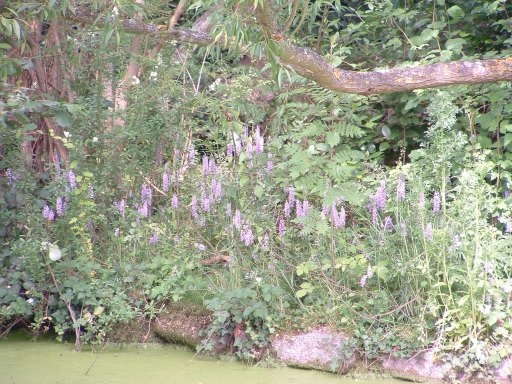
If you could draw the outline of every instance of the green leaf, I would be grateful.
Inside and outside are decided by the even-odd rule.
[[[58,125],[64,128],[68,128],[68,127],[72,126],[73,120],[72,116],[69,112],[65,111],[61,111],[55,115],[55,119]]]
[[[447,50],[451,50],[452,51],[457,52],[461,51],[464,44],[466,44],[466,42],[464,39],[460,38],[454,38],[456,39],[451,39],[447,40],[445,45]]]
[[[338,132],[336,131],[329,131],[326,135],[326,142],[333,148],[340,143],[340,136]]]
[[[461,18],[465,16],[465,13],[458,5],[454,5],[451,7],[446,11],[448,15],[455,19]]]

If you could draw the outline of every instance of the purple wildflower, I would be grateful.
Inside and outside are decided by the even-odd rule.
[[[178,209],[179,205],[179,201],[177,193],[173,194],[171,202],[171,207],[174,209]]]
[[[222,187],[220,182],[215,179],[212,180],[211,188],[211,192],[213,200],[218,200],[221,198],[222,194]]]
[[[436,213],[440,212],[441,202],[440,196],[439,192],[435,191],[434,193],[433,200],[433,212]]]
[[[367,276],[366,274],[362,276],[360,280],[360,284],[362,288],[363,287],[366,285],[367,280]]]
[[[47,205],[46,204],[42,211],[42,213],[43,217],[49,221],[53,221],[55,218],[55,214],[53,210]]]
[[[209,167],[209,163],[208,156],[206,155],[204,155],[202,161],[202,173],[203,177],[207,175],[208,175]]]
[[[384,225],[383,223],[384,229],[391,231],[394,227],[392,219],[390,216],[386,216],[384,219]]]
[[[195,243],[192,245],[196,248],[201,251],[205,251],[206,250],[206,246],[203,244],[199,243]]]
[[[147,201],[146,201],[141,204],[143,205],[138,206],[137,209],[138,214],[143,217],[148,217],[149,215],[149,205]]]
[[[194,219],[198,219],[199,216],[197,210],[197,199],[196,195],[194,195],[192,196],[191,205],[191,212]]]
[[[226,215],[227,217],[231,217],[232,213],[232,210],[231,203],[228,202],[226,205]]]
[[[325,220],[329,212],[330,208],[329,206],[323,206],[321,213],[321,217],[324,221]]]
[[[368,265],[366,274],[368,278],[369,278],[373,277],[373,273],[371,265]]]
[[[427,240],[432,241],[433,239],[433,231],[432,222],[431,224],[430,222],[426,224],[424,231],[424,235]]]
[[[159,239],[158,233],[155,232],[149,240],[149,244],[154,244],[158,243]]]
[[[265,233],[262,240],[262,248],[264,249],[268,249],[269,247],[269,234],[270,233],[266,232]]]
[[[76,189],[77,184],[76,183],[76,177],[73,171],[70,169],[67,173],[67,178],[70,191]]]
[[[252,138],[249,138],[246,144],[246,148],[245,151],[248,159],[252,159],[254,151],[255,151],[254,146],[252,140]]]
[[[377,191],[373,197],[373,201],[375,206],[377,210],[384,210],[386,205],[387,199],[386,185],[384,180],[382,180],[379,187]]]
[[[274,165],[273,161],[270,161],[270,159],[267,163],[267,172],[270,173],[271,173],[274,167]]]
[[[405,200],[406,195],[405,182],[405,176],[402,174],[400,174],[398,179],[397,186],[397,199],[400,200]]]
[[[119,236],[120,232],[120,228],[116,228],[114,231],[114,235],[117,237]]]
[[[227,151],[226,149],[227,157],[233,157],[234,155],[234,148],[233,143],[228,143],[227,146]]]
[[[344,208],[342,207],[341,211],[338,213],[336,206],[336,204],[332,204],[331,209],[331,218],[335,228],[344,228],[346,223],[346,216]]]
[[[284,208],[284,214],[286,218],[289,218],[291,213],[291,209],[289,201],[287,201],[289,200],[285,201]]]
[[[65,203],[63,198],[59,196],[57,199],[56,204],[56,212],[58,216],[63,216],[65,212]]]
[[[213,175],[214,174],[218,171],[217,170],[216,163],[214,158],[211,158],[209,161],[208,167],[209,169],[209,173]]]
[[[209,212],[211,209],[211,202],[209,196],[207,196],[206,192],[203,187],[201,194],[201,207],[204,212]]]
[[[309,204],[308,200],[305,200],[301,203],[298,199],[296,202],[296,213],[297,217],[303,217],[307,216],[309,209]]]
[[[239,155],[241,153],[242,149],[242,145],[240,140],[238,139],[237,138],[234,142],[235,146],[235,154]]]
[[[248,126],[244,126],[243,129],[243,136],[244,138],[248,138],[249,136],[249,131]]]
[[[152,199],[152,191],[150,187],[148,185],[144,184],[143,184],[141,188],[141,200],[143,203],[147,203],[148,207],[151,203]]]
[[[378,221],[378,212],[377,207],[375,204],[371,204],[369,207],[370,213],[371,211],[372,219],[372,223],[375,225],[377,225]]]
[[[239,210],[237,209],[233,217],[233,225],[236,229],[240,230],[240,229],[242,225],[241,214]]]
[[[261,136],[260,132],[260,128],[258,125],[255,132],[255,147],[256,153],[263,153],[264,149],[264,137]]]
[[[162,188],[164,192],[168,192],[170,188],[170,175],[168,170],[167,170],[163,173],[162,178]]]
[[[241,241],[242,240],[246,246],[249,246],[253,244],[254,238],[251,227],[249,224],[245,224],[240,234]]]
[[[278,235],[281,237],[283,237],[286,231],[285,222],[284,218],[280,217],[278,221]]]
[[[121,201],[114,201],[114,207],[118,210],[120,214],[124,217],[125,212],[126,202],[124,199],[119,200]]]

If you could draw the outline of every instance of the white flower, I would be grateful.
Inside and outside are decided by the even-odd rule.
[[[119,11],[117,7],[118,6],[114,6],[114,8],[112,10],[112,14],[116,16],[119,16]]]
[[[25,301],[29,304],[33,304],[34,303],[34,299],[32,298],[30,298]]]
[[[139,84],[140,82],[139,78],[135,76],[132,76],[132,84],[135,85]]]
[[[154,79],[155,78],[157,77],[157,73],[156,71],[152,71],[151,73],[150,71],[150,77]]]
[[[72,134],[70,132],[66,131],[63,132],[65,137],[68,138],[72,136]]]
[[[94,142],[98,142],[98,137],[93,137],[92,140]]]

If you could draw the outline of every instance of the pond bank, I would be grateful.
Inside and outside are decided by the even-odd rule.
[[[272,336],[270,346],[265,353],[273,359],[288,366],[336,372],[343,374],[357,369],[371,365],[373,369],[393,377],[417,382],[440,383],[452,383],[456,381],[475,384],[485,383],[508,384],[512,383],[512,357],[506,357],[497,367],[489,367],[486,373],[482,372],[478,374],[469,375],[465,372],[456,371],[449,365],[436,358],[435,350],[422,351],[405,358],[389,355],[382,355],[371,361],[362,361],[361,354],[356,348],[357,344],[345,333],[326,327],[319,327],[311,329],[298,331],[281,331]],[[170,342],[178,342],[194,347],[201,344],[202,334],[206,329],[209,323],[209,315],[205,310],[197,306],[178,305],[168,307],[167,311],[156,319],[154,327],[155,333],[160,337]],[[239,329],[229,336],[232,344],[236,345],[237,338],[243,338],[247,336]],[[218,343],[213,349],[217,352],[222,352],[222,343]],[[452,356],[444,355],[448,361]]]
[[[302,370],[283,367],[265,368],[238,363],[230,359],[221,359],[198,356],[186,348],[177,346],[151,344],[123,347],[108,345],[93,351],[89,346],[80,353],[74,351],[73,344],[61,343],[45,338],[40,338],[32,343],[28,335],[12,334],[0,341],[0,365],[1,369],[0,384],[85,384],[89,383],[116,384],[164,383],[191,384],[264,384],[351,384],[359,383],[366,384],[400,384],[397,380],[378,378],[344,378],[323,372]]]

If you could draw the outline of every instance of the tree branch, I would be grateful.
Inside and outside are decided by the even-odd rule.
[[[205,46],[213,43],[215,40],[206,33],[191,29],[171,28],[167,30],[160,30],[158,25],[151,23],[147,23],[134,19],[120,19],[115,21],[120,23],[124,31],[128,33],[144,35],[157,35],[170,40],[175,40],[183,43],[194,44]],[[112,23],[112,21],[105,18],[106,17],[96,18],[95,16],[91,11],[81,7],[75,14],[69,14],[69,18],[74,21],[86,24],[90,24],[94,23],[99,26],[104,26]]]
[[[334,91],[364,95],[411,91],[417,89],[435,88],[452,85],[489,83],[512,80],[512,57],[488,60],[442,62],[427,65],[396,67],[389,69],[375,70],[367,72],[359,72],[340,69],[332,66],[327,60],[312,49],[300,47],[293,44],[288,40],[278,25],[276,21],[270,0],[263,0],[263,5],[259,4],[255,12],[255,16],[262,29],[264,35],[274,48],[273,52],[277,55],[282,65],[286,66],[323,87]],[[214,39],[206,33],[198,30],[174,28],[163,31],[159,30],[157,25],[132,19],[117,20],[126,32],[137,34],[147,34],[156,35],[165,39],[204,46],[214,44]],[[82,10],[72,17],[78,21],[90,23],[94,20],[93,13]],[[95,20],[96,25],[104,25],[111,22],[104,19]]]
[[[376,70],[368,72],[357,72],[339,69],[329,64],[324,57],[318,54],[312,49],[295,46],[284,37],[273,15],[272,6],[270,0],[263,0],[263,6],[259,5],[255,14],[258,21],[262,28],[267,39],[272,41],[276,47],[275,53],[280,59],[282,64],[291,68],[301,75],[317,83],[324,88],[336,91],[366,95],[399,92],[461,84],[474,84],[489,83],[507,80],[512,80],[512,57],[500,59],[469,61],[459,61],[445,62],[414,67],[397,67],[386,70]]]

